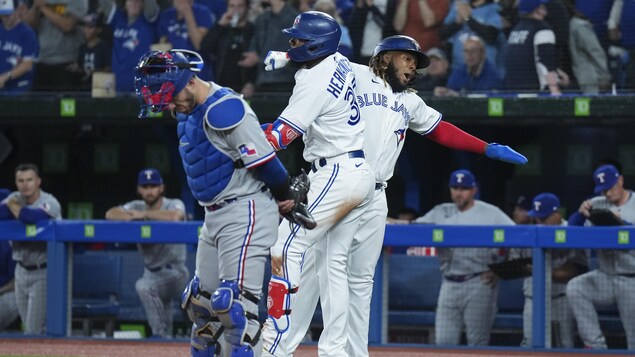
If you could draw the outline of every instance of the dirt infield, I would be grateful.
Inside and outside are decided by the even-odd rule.
[[[18,338],[16,339],[0,339],[0,356],[30,356],[101,357],[125,357],[136,356],[171,357],[180,357],[189,356],[189,344],[183,342],[102,340],[88,339],[40,339]],[[374,347],[370,349],[370,356],[375,357],[439,357],[490,356],[557,357],[591,356],[598,357],[633,356],[626,354],[555,353],[551,352],[526,352],[507,350],[500,351],[494,350],[447,350],[419,347],[392,347]],[[295,353],[295,357],[310,357],[317,356],[317,346],[301,346],[299,350]]]

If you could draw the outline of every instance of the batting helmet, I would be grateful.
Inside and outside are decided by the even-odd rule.
[[[428,67],[430,63],[429,59],[421,50],[419,43],[414,39],[408,36],[402,35],[394,35],[386,38],[379,42],[379,44],[374,48],[373,57],[377,56],[386,51],[399,51],[408,52],[414,55],[417,60],[417,69],[422,69]]]
[[[172,101],[173,97],[179,94],[185,87],[194,74],[200,72],[203,66],[203,61],[200,55],[196,52],[185,50],[171,50],[167,52],[157,51],[149,51],[139,61],[135,69],[135,85],[136,93],[140,100],[141,108],[139,115],[140,119],[148,116],[150,112],[157,113],[165,109],[168,104]]]
[[[291,59],[296,62],[305,62],[314,59],[332,54],[336,52],[340,41],[341,33],[341,28],[335,19],[329,15],[325,13],[317,11],[308,11],[298,15],[295,19],[292,27],[281,30],[290,37],[306,41],[306,43],[298,47],[289,49],[288,54]]]

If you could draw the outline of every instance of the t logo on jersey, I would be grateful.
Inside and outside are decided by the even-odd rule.
[[[397,135],[397,147],[405,138],[405,133],[406,129],[399,129],[393,132]]]
[[[601,172],[597,174],[597,177],[596,175],[598,181],[602,184],[605,182],[605,173],[603,172]]]
[[[239,151],[242,157],[246,156],[250,156],[257,155],[257,153],[256,149],[251,147],[252,144],[244,144],[240,146],[239,147]]]

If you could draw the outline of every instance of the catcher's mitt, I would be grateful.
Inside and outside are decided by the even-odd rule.
[[[299,225],[310,230],[315,228],[317,224],[309,211],[307,207],[307,196],[310,186],[310,181],[303,169],[300,174],[291,179],[290,188],[291,199],[294,200],[294,207],[288,212],[283,215],[290,223]]]

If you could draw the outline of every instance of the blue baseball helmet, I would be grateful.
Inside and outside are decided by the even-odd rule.
[[[386,38],[379,42],[379,44],[374,48],[373,57],[377,56],[386,51],[401,51],[408,52],[414,55],[417,60],[417,69],[422,69],[428,67],[430,63],[429,58],[421,50],[419,43],[414,39],[408,36],[402,35],[394,35]]]
[[[295,19],[292,27],[281,30],[289,37],[307,41],[304,45],[294,48],[288,49],[288,54],[291,59],[296,62],[304,62],[335,53],[339,45],[341,34],[341,28],[335,19],[329,15],[325,13],[317,11],[308,11],[298,15]]]
[[[185,87],[189,81],[196,73],[200,72],[203,66],[203,61],[201,57],[198,53],[187,50],[171,50],[167,52],[157,51],[149,51],[139,61],[135,69],[135,89],[141,105],[140,118],[145,118],[151,113],[157,113],[163,111],[176,95],[178,95]]]

